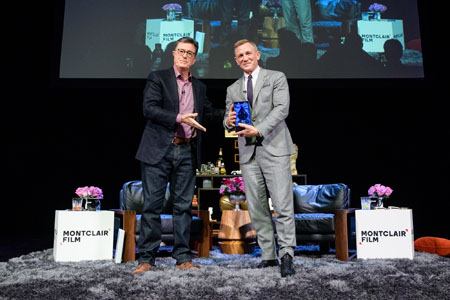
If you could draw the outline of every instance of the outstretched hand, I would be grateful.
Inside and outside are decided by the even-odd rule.
[[[181,119],[181,123],[184,123],[190,126],[203,131],[206,132],[206,128],[204,127],[195,120],[195,117],[199,114],[197,113],[192,113],[188,114],[182,115]]]

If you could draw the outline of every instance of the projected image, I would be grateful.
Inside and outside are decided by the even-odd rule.
[[[419,22],[416,0],[383,0],[379,2],[360,0],[197,0],[184,1],[178,0],[161,1],[127,0],[66,0],[60,64],[60,78],[146,78],[149,72],[172,66],[175,41],[184,36],[190,36],[199,42],[197,61],[192,70],[197,78],[237,78],[242,74],[234,60],[233,44],[239,39],[246,38],[255,41],[261,54],[260,66],[281,71],[291,78],[423,78],[423,63]]]

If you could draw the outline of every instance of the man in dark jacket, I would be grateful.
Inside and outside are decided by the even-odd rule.
[[[149,74],[144,92],[143,108],[146,124],[140,145],[136,157],[141,162],[141,166],[144,200],[144,206],[141,219],[141,229],[138,244],[139,256],[139,264],[132,274],[137,274],[150,270],[155,263],[155,256],[161,242],[161,225],[160,216],[165,196],[167,185],[170,181],[170,190],[173,201],[173,213],[174,245],[172,255],[176,260],[176,267],[181,269],[190,268],[198,268],[192,264],[191,252],[189,246],[191,219],[191,207],[195,185],[195,171],[199,157],[199,153],[202,132],[207,131],[201,124],[204,119],[210,119],[214,116],[212,106],[206,96],[206,86],[191,75],[190,68],[195,64],[198,47],[198,43],[188,36],[178,40],[173,54],[174,64],[172,68],[153,72]],[[218,119],[223,117],[223,113]]]

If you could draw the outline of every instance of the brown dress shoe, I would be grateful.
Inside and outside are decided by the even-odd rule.
[[[199,269],[199,267],[195,266],[192,262],[188,261],[188,262],[183,263],[179,265],[176,265],[176,268],[179,269]]]
[[[139,274],[147,271],[151,269],[152,267],[152,265],[148,263],[142,263],[140,264],[139,264],[137,268],[131,273],[134,274]]]

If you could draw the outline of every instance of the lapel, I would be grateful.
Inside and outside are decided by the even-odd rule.
[[[233,83],[235,84],[234,90],[235,94],[233,98],[237,99],[234,101],[247,101],[246,93],[244,93],[245,89],[244,88],[244,76],[243,76]]]
[[[171,96],[173,103],[174,101],[174,105],[177,115],[179,112],[179,105],[178,86],[176,80],[177,80],[175,76],[175,72],[173,68],[173,67],[169,69],[168,70],[168,84],[169,92]]]
[[[256,106],[258,101],[258,95],[265,81],[266,74],[266,70],[260,67],[260,69],[258,77],[253,94],[253,106]]]
[[[200,99],[199,92],[200,92],[199,87],[197,83],[197,81],[193,76],[192,79],[192,87],[193,91],[194,105],[194,113],[198,111],[198,109],[196,108],[200,107],[199,104]],[[196,120],[198,118],[197,116]]]
[[[266,80],[266,70],[260,67],[260,72],[258,76],[258,79],[255,85],[255,87],[253,93],[253,108],[256,104],[258,99],[258,95],[260,91],[264,85],[264,83]],[[244,87],[244,76],[241,77],[235,82],[235,86],[234,90],[236,93],[235,97],[241,101],[243,100],[247,101],[247,98],[245,93],[244,92],[245,88]]]

